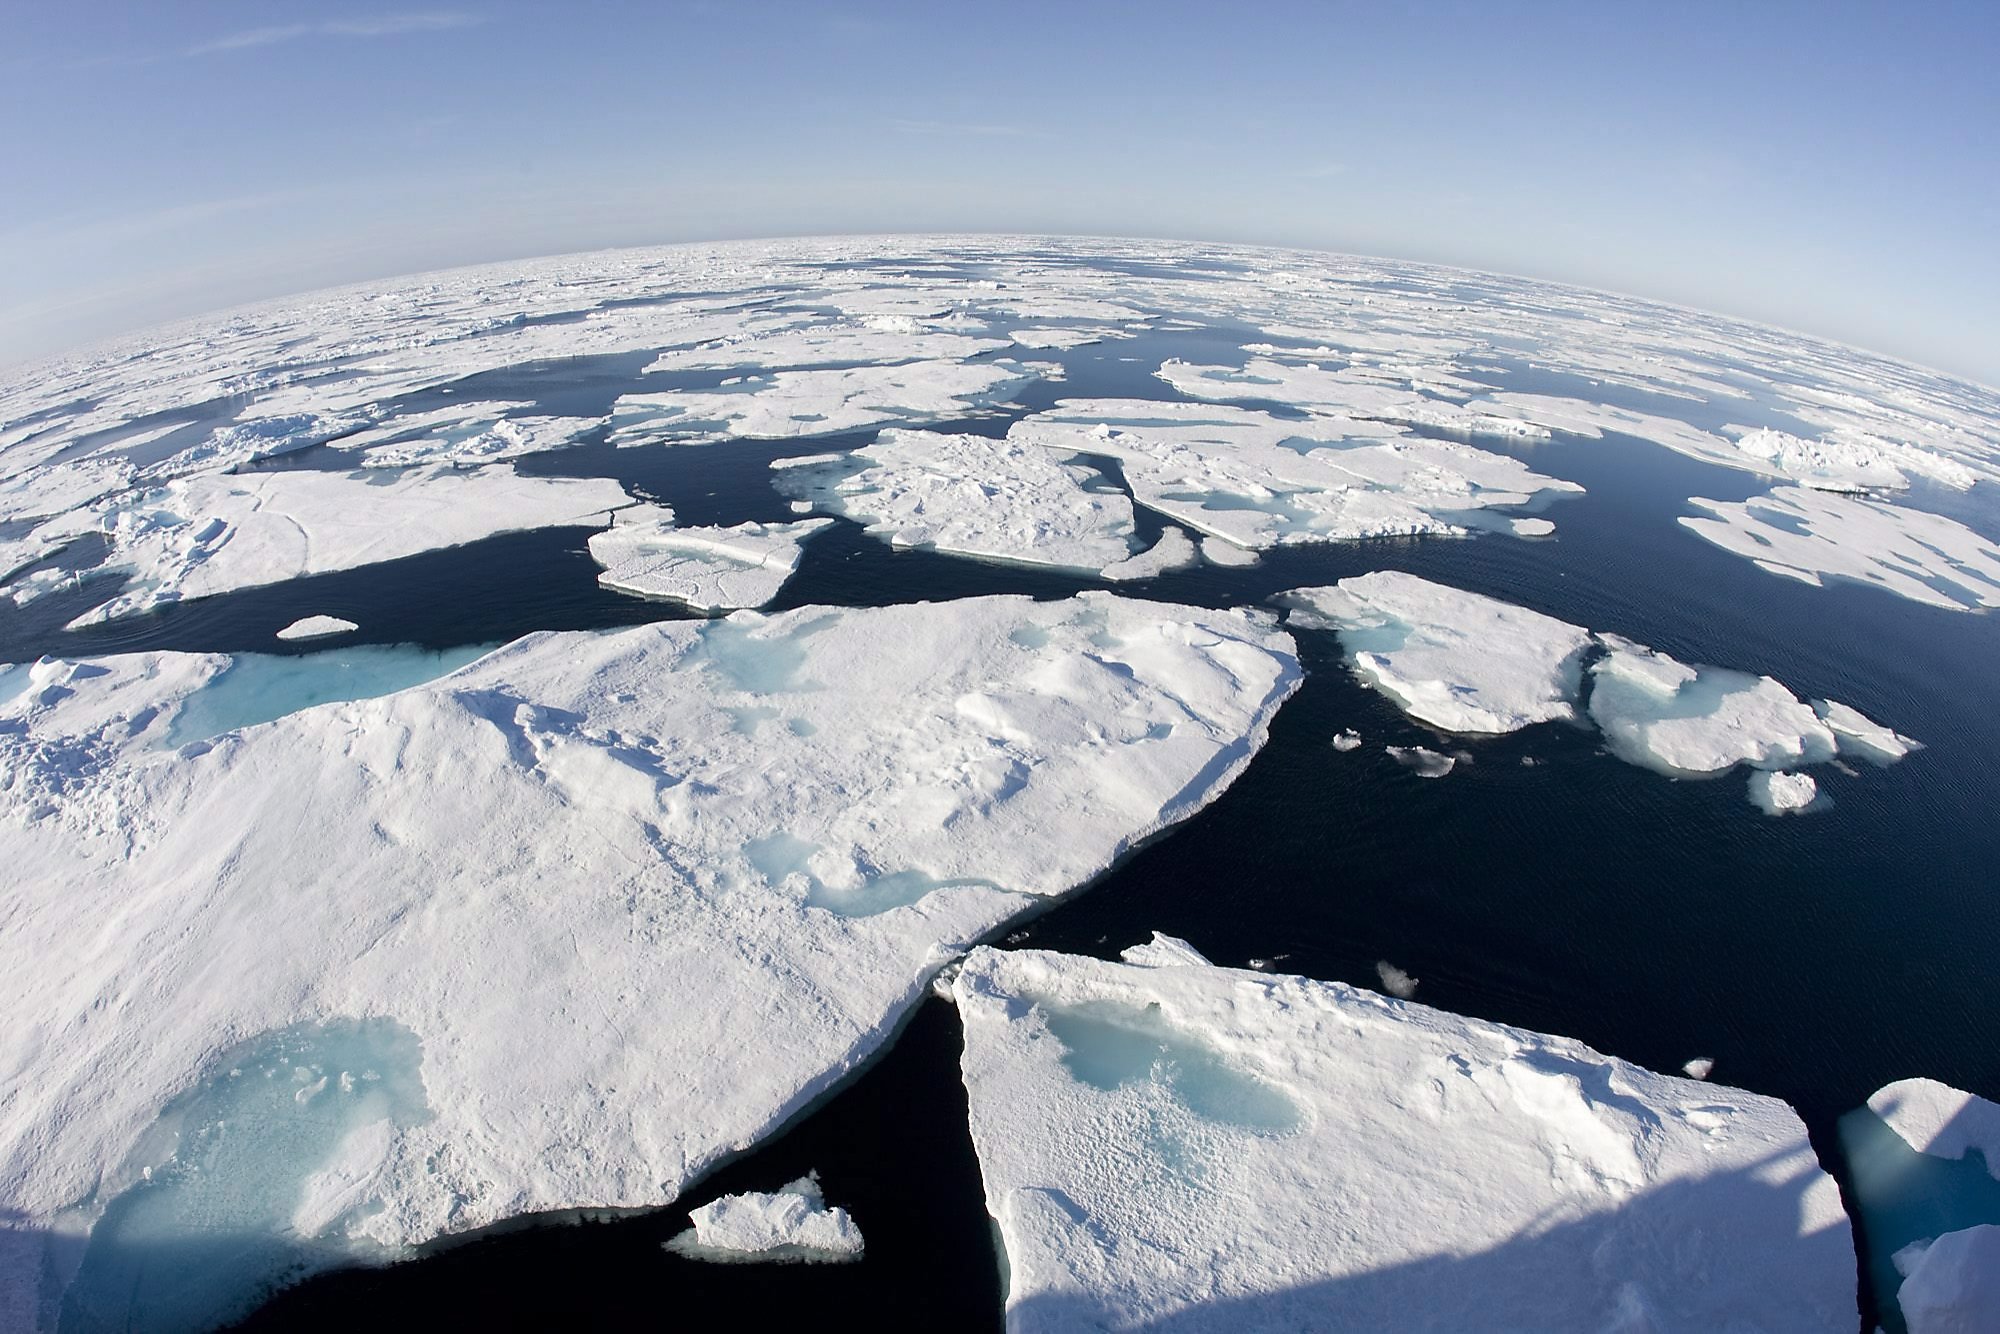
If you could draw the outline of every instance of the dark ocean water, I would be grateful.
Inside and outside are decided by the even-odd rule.
[[[1895,768],[1814,769],[1831,810],[1772,820],[1748,804],[1742,775],[1680,782],[1612,760],[1591,731],[1554,724],[1479,742],[1439,738],[1351,679],[1330,633],[1298,633],[1307,684],[1277,717],[1266,749],[1221,800],[1071,898],[1003,934],[1005,943],[1111,957],[1156,929],[1186,938],[1216,962],[1375,985],[1377,959],[1420,977],[1419,1001],[1566,1036],[1658,1070],[1710,1056],[1717,1081],[1784,1098],[1801,1112],[1826,1165],[1845,1180],[1834,1123],[1884,1082],[1921,1074],[2000,1099],[2000,722],[1987,700],[2000,671],[2000,617],[1945,612],[1851,585],[1816,589],[1768,575],[1679,527],[1688,496],[1742,499],[1766,484],[1629,438],[1511,447],[1538,470],[1584,484],[1588,494],[1552,505],[1553,538],[1406,539],[1283,549],[1247,570],[1202,566],[1118,591],[1205,606],[1240,605],[1373,569],[1400,569],[1637,639],[1685,660],[1772,674],[1802,697],[1835,697],[1929,746]],[[997,1327],[1002,1283],[968,1135],[953,1011],[927,1002],[882,1057],[778,1138],[709,1177],[670,1209],[614,1220],[516,1225],[384,1270],[327,1273],[279,1295],[246,1328],[346,1328],[440,1322],[483,1328],[669,1326],[796,1319]],[[287,652],[272,632],[308,611],[358,621],[357,642],[445,647],[501,641],[532,630],[605,628],[685,614],[599,589],[581,528],[505,536],[384,565],[209,598],[77,633],[59,626],[112,589],[97,579],[0,619],[0,661],[145,649]],[[873,432],[844,438],[622,449],[592,443],[522,461],[523,472],[615,477],[694,524],[793,518],[770,484],[769,460],[865,443]],[[729,1191],[773,1188],[811,1168],[866,1232],[868,1259],[852,1266],[716,1266],[681,1260],[658,1248],[694,1207]],[[1054,598],[1099,584],[1085,577],[889,548],[844,520],[815,538],[777,605],[865,606],[1011,592]],[[1024,390],[1020,404],[943,427],[1000,434],[1017,414],[1069,396],[1171,396],[1151,372],[1165,356],[1241,364],[1246,329],[1213,327],[1032,356],[1066,363],[1069,379]],[[454,387],[460,395],[532,400],[551,413],[603,412],[649,358],[585,358],[487,374]],[[1713,408],[1591,386],[1597,399],[1698,419],[1761,420],[1754,405]],[[1381,749],[1420,743],[1473,755],[1444,781],[1424,781]],[[1577,383],[1512,362],[1490,368],[1509,388],[1575,393]],[[1990,497],[1954,512],[1996,537]],[[285,459],[284,466],[347,466],[324,446]],[[1328,744],[1345,727],[1368,743],[1345,755]]]

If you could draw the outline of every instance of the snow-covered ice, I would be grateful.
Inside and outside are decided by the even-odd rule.
[[[1819,700],[1813,704],[1816,714],[1835,734],[1840,753],[1857,756],[1879,765],[1893,764],[1916,750],[1923,749],[1923,743],[1872,721],[1853,707],[1835,701]]]
[[[1836,738],[1811,707],[1771,677],[1712,667],[1691,666],[1616,635],[1601,635],[1607,653],[1590,667],[1593,679],[1589,710],[1615,756],[1678,778],[1722,773],[1740,763],[1768,771],[1827,761],[1836,753]]]
[[[1681,517],[1681,524],[1707,541],[1749,559],[1768,572],[1818,586],[1827,578],[1863,583],[1925,604],[1953,610],[2000,606],[2000,546],[1953,519],[1891,503],[1787,485],[1740,503],[1694,498],[1689,503],[1707,514]]]
[[[1152,547],[1123,561],[1105,566],[1100,573],[1104,579],[1115,581],[1128,581],[1151,578],[1194,566],[1200,562],[1201,556],[1195,545],[1181,529],[1167,526]]]
[[[1914,1256],[1895,1297],[1910,1334],[1989,1334],[2000,1327],[2000,1225],[1986,1224],[1941,1235]]]
[[[288,641],[301,641],[329,637],[354,631],[359,628],[356,622],[329,615],[317,614],[295,620],[276,632],[275,638]]]
[[[1353,729],[1344,729],[1333,738],[1331,745],[1336,751],[1345,752],[1350,752],[1358,748],[1363,744],[1363,740],[1359,733]]]
[[[666,1249],[689,1258],[725,1262],[784,1262],[835,1263],[859,1261],[865,1252],[862,1232],[845,1209],[827,1204],[815,1172],[769,1192],[748,1192],[724,1196],[691,1212],[692,1227],[664,1242]]]
[[[1414,996],[1419,985],[1419,980],[1404,970],[1385,960],[1377,960],[1375,969],[1383,991],[1400,999],[1409,1000]]]
[[[79,618],[79,622],[103,621],[177,601],[395,559],[517,530],[573,525],[603,526],[612,510],[632,502],[614,480],[523,477],[506,464],[465,473],[449,468],[421,469],[364,482],[342,473],[294,470],[233,474],[205,473],[125,496],[100,513],[85,510],[53,522],[65,537],[101,530],[112,547],[103,570],[130,575],[130,584],[115,597]]]
[[[706,1168],[758,1140],[868,1057],[952,954],[1043,897],[1085,882],[1139,841],[1205,806],[1247,765],[1300,675],[1289,639],[1266,614],[1181,608],[1090,594],[1058,602],[998,597],[863,610],[818,609],[528,637],[428,684],[365,702],[326,705],[179,750],[141,750],[133,739],[53,784],[20,781],[61,761],[28,744],[9,757],[4,814],[35,803],[40,820],[0,819],[0,848],[15,884],[0,945],[0,1067],[12,1072],[0,1123],[1,1292],[20,1295],[44,1260],[36,1234],[77,1237],[143,1176],[135,1151],[176,1098],[225,1072],[218,1053],[302,1026],[392,1021],[414,1037],[429,1115],[372,1138],[311,1145],[255,1168],[261,1196],[337,1222],[310,1240],[325,1252],[370,1255],[532,1211],[664,1205]],[[66,705],[146,718],[142,670],[119,701],[47,680],[34,691],[47,736],[63,732]],[[0,1314],[8,1329],[36,1323],[17,1306]]]
[[[1448,776],[1456,766],[1456,758],[1452,755],[1441,753],[1422,746],[1406,747],[1390,745],[1385,748],[1385,753],[1398,764],[1414,772],[1418,778],[1435,779]]]
[[[780,489],[862,522],[870,533],[899,547],[924,547],[980,557],[1095,571],[1128,561],[1133,555],[1134,523],[1131,501],[1122,492],[1089,485],[1098,479],[1095,471],[1010,439],[891,428],[849,456],[809,463],[783,459],[775,477]]]
[[[1886,1085],[1868,1098],[1868,1107],[1916,1151],[1947,1159],[1963,1159],[1969,1150],[1977,1150],[1983,1157],[1990,1174],[2000,1181],[2000,1105],[1928,1078],[1911,1078]]]
[[[1459,444],[1407,436],[1401,427],[1349,418],[1290,420],[1245,407],[1131,399],[1067,400],[1012,425],[1008,439],[1072,454],[1102,454],[1117,460],[1135,499],[1196,530],[1249,550],[1289,544],[1417,534],[1459,534],[1476,525],[1535,535],[1548,531],[1547,521],[1483,513],[1528,506],[1539,497],[1582,491],[1576,484],[1536,473],[1516,459]]]
[[[774,600],[800,563],[803,541],[832,522],[823,518],[783,524],[747,522],[730,527],[677,527],[671,508],[644,504],[615,513],[611,527],[590,537],[588,545],[593,560],[604,568],[598,583],[621,592],[676,601],[703,612],[760,607]]]
[[[1543,721],[1573,719],[1584,655],[1592,643],[1589,631],[1537,612],[1398,572],[1381,571],[1342,580],[1338,585],[1293,590],[1279,597],[1293,626],[1337,630],[1355,672],[1420,720],[1457,733],[1504,733]]]
[[[1798,774],[1781,771],[1757,771],[1750,776],[1748,789],[1752,803],[1771,816],[1803,813],[1813,807],[1819,795],[1816,781],[1810,774]]]
[[[1854,1249],[1836,1186],[1819,1166],[1799,1117],[1775,1099],[1646,1071],[1569,1040],[1457,1016],[1337,984],[1162,959],[1135,964],[982,948],[970,954],[952,986],[966,1030],[963,1070],[986,1197],[1006,1251],[1008,1328],[1657,1329],[1830,1330],[1854,1324]]]

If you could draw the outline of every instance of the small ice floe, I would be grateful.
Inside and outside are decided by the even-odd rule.
[[[301,641],[330,637],[355,631],[359,628],[356,622],[328,615],[313,615],[296,620],[276,632],[276,638],[287,641]]]
[[[1759,771],[1752,774],[1749,781],[1749,796],[1752,803],[1769,815],[1801,814],[1812,808],[1818,798],[1817,782],[1810,775],[1780,771]]]
[[[1393,745],[1385,747],[1386,753],[1398,763],[1411,770],[1420,778],[1429,779],[1441,778],[1451,773],[1457,762],[1454,756],[1443,754],[1422,746],[1402,747]]]
[[[1712,1058],[1698,1057],[1689,1060],[1682,1067],[1684,1074],[1690,1078],[1698,1080],[1707,1080],[1713,1071],[1715,1062]]]
[[[1359,733],[1350,727],[1343,730],[1334,737],[1330,743],[1335,750],[1343,753],[1350,752],[1358,748],[1363,744],[1363,740]]]
[[[1405,1000],[1414,997],[1420,980],[1385,960],[1378,960],[1374,966],[1383,991]]]
[[[815,1171],[770,1193],[749,1192],[722,1197],[691,1212],[692,1227],[663,1242],[664,1248],[687,1258],[723,1262],[776,1262],[841,1263],[861,1260],[864,1250],[863,1234],[845,1209],[827,1205]]]

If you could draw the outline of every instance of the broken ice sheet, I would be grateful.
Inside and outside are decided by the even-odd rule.
[[[721,1262],[768,1262],[841,1263],[861,1260],[865,1248],[862,1233],[847,1210],[827,1204],[816,1173],[811,1173],[771,1192],[747,1192],[721,1197],[691,1212],[691,1227],[662,1243],[666,1249],[688,1258]]]
[[[800,562],[803,542],[832,521],[819,519],[783,524],[747,522],[730,527],[679,527],[670,508],[643,504],[614,514],[612,526],[588,539],[591,556],[604,570],[597,581],[605,587],[635,595],[675,601],[704,612],[760,607],[775,599]]]

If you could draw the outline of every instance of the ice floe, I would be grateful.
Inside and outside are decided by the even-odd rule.
[[[1336,631],[1355,674],[1422,723],[1460,734],[1503,734],[1547,720],[1577,720],[1586,666],[1590,682],[1587,712],[1614,756],[1677,778],[1712,776],[1742,764],[1768,772],[1821,763],[1845,752],[1888,765],[1921,746],[1834,700],[1807,704],[1774,678],[1715,667],[1689,665],[1616,634],[1598,633],[1501,601],[1398,572],[1380,570],[1326,586],[1290,590],[1275,597],[1294,627]],[[1772,772],[1752,777],[1750,799],[1771,814],[1813,809],[1818,784],[1810,775]],[[1448,774],[1454,758],[1422,747],[1390,746],[1391,756],[1429,778]]]
[[[832,523],[824,518],[777,525],[747,522],[730,527],[677,527],[670,508],[647,505],[631,507],[614,515],[612,526],[588,539],[591,557],[604,568],[598,583],[621,592],[676,601],[703,612],[760,607],[773,600],[798,567],[805,539]]]
[[[1749,793],[1752,803],[1769,815],[1798,814],[1813,808],[1819,796],[1816,780],[1810,774],[1797,774],[1781,771],[1758,771],[1749,777]]]
[[[1691,666],[1619,636],[1602,635],[1606,653],[1593,664],[1589,711],[1613,753],[1626,761],[1681,778],[1719,773],[1740,764],[1771,770],[1827,761],[1837,752],[1836,737],[1812,708],[1773,678],[1720,668]]]
[[[359,628],[357,623],[335,616],[320,614],[297,619],[276,632],[274,637],[288,641],[302,641],[330,637],[355,631]]]
[[[255,1208],[215,1214],[213,1226],[256,1234],[272,1209],[327,1229],[305,1239],[313,1256],[369,1256],[529,1212],[664,1205],[710,1166],[766,1135],[870,1055],[951,955],[1037,901],[1085,882],[1138,842],[1202,808],[1242,771],[1301,675],[1288,638],[1267,614],[1192,609],[1089,594],[1053,603],[1015,597],[650,624],[610,633],[536,633],[428,684],[367,701],[322,706],[179,750],[122,750],[59,785],[22,781],[58,765],[28,745],[9,757],[5,814],[33,802],[41,819],[0,821],[0,847],[15,885],[0,946],[0,1067],[13,1072],[0,1118],[0,1293],[33,1289],[49,1235],[77,1237],[161,1169],[160,1117],[186,1092],[227,1076],[232,1047],[313,1026],[390,1021],[409,1033],[427,1111],[384,1129],[298,1138],[281,1122],[276,1157],[251,1159]],[[116,703],[51,679],[39,685],[40,738],[70,732],[65,706],[144,717],[144,686]],[[299,1086],[303,1116],[338,1091],[340,1063]],[[13,1307],[0,1326],[33,1325],[33,1313]]]
[[[1910,1334],[1982,1334],[2000,1328],[2000,1225],[1986,1224],[1945,1234],[1924,1246],[1909,1262],[1906,1275],[1895,1296]]]
[[[603,526],[612,510],[632,502],[611,480],[527,477],[501,465],[470,472],[435,467],[364,482],[346,474],[303,470],[199,475],[126,496],[100,513],[86,511],[59,522],[64,538],[99,530],[111,546],[102,571],[126,574],[131,582],[113,598],[78,618],[79,624],[107,620],[168,603],[405,557],[510,531],[559,526]]]
[[[1565,1039],[1461,1017],[1342,985],[1161,959],[1142,967],[1042,952],[978,949],[952,983],[966,1032],[963,1071],[986,1198],[1005,1248],[1009,1329],[1127,1328],[1744,1329],[1820,1331],[1854,1324],[1854,1248],[1840,1199],[1792,1109],[1771,1098],[1650,1072]]]
[[[1100,572],[1104,579],[1120,582],[1151,578],[1191,567],[1201,562],[1201,555],[1196,546],[1181,529],[1167,526],[1152,547],[1125,560],[1106,565]]]
[[[1802,487],[1782,487],[1740,503],[1695,498],[1688,502],[1707,516],[1683,516],[1680,523],[1707,541],[1749,559],[1768,572],[1816,585],[1828,578],[1864,583],[1922,603],[1953,610],[2000,606],[2000,546],[1951,518],[1880,501],[1825,493]]]
[[[864,1238],[847,1210],[827,1204],[815,1172],[770,1192],[747,1192],[721,1197],[691,1212],[692,1227],[667,1240],[665,1248],[688,1258],[725,1262],[785,1262],[834,1263],[859,1261],[864,1255]]]
[[[1096,571],[1123,565],[1133,557],[1134,523],[1131,502],[1122,492],[1090,484],[1098,479],[1095,471],[1015,440],[892,428],[852,455],[781,461],[775,478],[780,489],[865,524],[867,531],[898,547],[924,547],[986,558]]]
[[[1251,551],[1284,544],[1417,534],[1455,534],[1477,525],[1537,536],[1550,528],[1544,519],[1509,520],[1483,511],[1524,507],[1542,496],[1582,491],[1576,484],[1536,473],[1517,460],[1456,443],[1403,436],[1401,427],[1357,420],[1287,420],[1247,407],[1130,400],[1067,400],[1010,427],[1009,439],[1069,453],[1115,458],[1136,500],[1197,530]]]
[[[1504,733],[1543,721],[1573,719],[1584,656],[1593,643],[1589,631],[1531,610],[1398,572],[1381,571],[1342,580],[1338,585],[1297,589],[1280,596],[1292,625],[1338,631],[1355,672],[1420,720],[1456,733]]]
[[[1352,728],[1343,730],[1335,736],[1330,744],[1336,751],[1349,752],[1359,748],[1363,743],[1362,736]]]
[[[1880,1089],[1868,1099],[1868,1107],[1915,1151],[1947,1159],[1963,1159],[1971,1149],[1980,1152],[1992,1177],[2000,1181],[2000,1105],[1926,1077],[1898,1081]]]
[[[1040,376],[1059,370],[1047,363],[923,361],[884,366],[780,371],[744,377],[739,383],[719,389],[626,394],[613,407],[611,439],[623,445],[668,440],[690,442],[713,441],[734,437],[785,438],[829,435],[900,423],[913,424],[965,416],[978,407],[1000,401]]]
[[[412,417],[392,417],[379,426],[339,440],[342,451],[362,450],[360,465],[369,468],[401,468],[440,463],[470,467],[567,447],[605,424],[606,418],[536,415],[493,416],[493,409],[516,405],[468,403]]]

